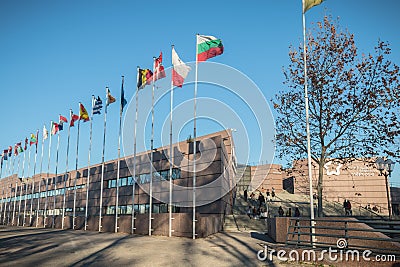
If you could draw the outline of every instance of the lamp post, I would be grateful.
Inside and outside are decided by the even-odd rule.
[[[389,220],[391,219],[392,215],[390,199],[389,190],[389,184],[388,179],[390,176],[394,168],[395,162],[389,159],[384,160],[383,158],[378,158],[375,163],[378,170],[380,171],[380,175],[384,175],[385,179],[386,189],[387,198],[389,215]]]

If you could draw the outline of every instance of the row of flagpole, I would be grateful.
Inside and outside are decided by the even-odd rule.
[[[66,154],[65,172],[62,176],[63,185],[62,218],[62,230],[65,226],[66,197],[68,174],[70,137],[71,129],[77,120],[77,131],[75,171],[73,203],[72,230],[76,225],[76,205],[78,170],[79,144],[80,120],[90,121],[90,130],[86,187],[86,200],[84,229],[86,230],[88,225],[89,195],[93,116],[100,113],[102,102],[100,97],[96,98],[92,95],[92,111],[90,117],[83,105],[79,102],[79,116],[74,114],[70,109]],[[134,148],[132,192],[132,228],[130,232],[134,233],[135,227],[135,212],[134,208],[137,158],[137,148],[136,144],[138,115],[139,91],[152,82],[152,106],[150,171],[149,192],[149,235],[152,235],[152,190],[154,150],[154,96],[155,84],[157,80],[166,77],[162,61],[162,52],[158,58],[153,57],[153,71],[137,68],[136,102],[134,132]],[[194,95],[193,162],[193,239],[196,235],[196,140],[197,136],[196,129],[196,106],[198,70],[198,63],[223,53],[222,41],[212,36],[204,36],[197,34],[196,39],[196,62]],[[172,45],[172,72],[170,100],[170,143],[169,192],[169,236],[172,236],[172,196],[173,156],[172,146],[173,92],[174,87],[181,87],[190,69],[179,57]],[[60,132],[63,128],[63,124],[69,120],[61,115],[59,123],[51,121],[50,126],[51,132],[49,138],[47,171],[45,177],[45,186],[43,220],[43,227],[47,226],[47,215],[49,207],[48,198],[49,186],[51,186],[50,171],[52,136],[57,133],[57,142],[53,198],[52,227],[55,227],[57,184],[59,172],[58,167],[60,140]],[[108,105],[116,101],[111,95],[109,90],[106,86],[106,104],[104,110],[103,147],[102,151],[99,211],[99,232],[102,227],[102,218],[105,163],[105,155],[107,112]],[[124,76],[122,76],[121,91],[121,99],[118,136],[118,152],[115,215],[115,232],[118,232],[119,189],[121,149],[122,116],[126,101],[124,97]],[[10,146],[8,150],[4,150],[1,159],[0,178],[7,173],[3,170],[3,160],[7,160],[7,153],[10,158],[7,162],[8,174],[14,173],[15,159],[19,153],[14,153],[13,159]],[[33,172],[32,177],[36,175],[39,132],[37,130],[36,137],[32,133],[28,159],[28,177],[30,170],[30,155],[32,143],[36,145]],[[21,183],[18,213],[18,226],[21,210],[22,192],[25,187],[24,225],[27,200],[26,183]],[[43,170],[44,142],[48,137],[48,131],[44,125],[40,162],[40,175]],[[39,227],[39,214],[42,183],[41,179],[38,190],[39,194],[36,210],[36,227]],[[14,224],[18,186],[18,180],[16,184],[12,217],[12,224]],[[30,224],[33,216],[34,183],[32,183],[32,198],[30,202]],[[25,153],[24,153],[22,176],[24,180]],[[16,152],[23,145],[19,142],[15,147]],[[20,164],[20,156],[18,156],[18,171]],[[27,144],[27,138],[24,143]],[[5,215],[5,210],[2,205]]]

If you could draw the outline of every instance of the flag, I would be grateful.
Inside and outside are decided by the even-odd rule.
[[[116,100],[110,93],[110,91],[107,87],[107,98],[106,105],[108,106],[110,104],[115,102]]]
[[[93,114],[101,114],[102,105],[102,101],[100,97],[98,95],[97,99],[94,99],[93,112]]]
[[[28,142],[28,138],[25,138],[25,141],[24,150],[27,150]]]
[[[15,144],[14,149],[14,155],[17,156],[19,151],[18,146],[18,144]],[[20,142],[19,144],[21,144]]]
[[[303,0],[303,13],[307,12],[307,11],[313,7],[322,3],[324,1],[322,0]]]
[[[79,120],[79,116],[75,114],[71,113],[71,116],[70,127],[74,127],[74,125],[75,121]]]
[[[175,86],[182,87],[184,80],[187,76],[191,68],[182,61],[177,54],[174,48],[172,48],[172,63],[173,67],[172,72],[172,77],[173,85]]]
[[[80,103],[79,118],[85,122],[89,121],[90,119],[88,113],[83,105],[83,104]]]
[[[3,151],[2,157],[4,160],[8,160],[8,149],[7,149]]]
[[[138,89],[142,89],[147,85],[151,84],[151,78],[153,74],[151,70],[147,69],[139,69],[138,77],[138,81],[137,85]]]
[[[48,137],[48,131],[45,126],[44,124],[43,131],[43,140],[46,140]]]
[[[51,134],[54,135],[59,131],[59,124],[55,122],[52,122],[51,127]]]
[[[127,100],[125,99],[124,92],[124,87],[123,89],[124,82],[124,78],[122,79],[121,94],[121,110],[123,111],[125,106],[127,105]]]
[[[63,123],[67,123],[68,122],[67,118],[61,115],[59,115],[59,119],[58,128],[59,131],[63,130]]]
[[[11,157],[12,155],[12,146],[9,146],[8,151],[8,156]]]
[[[165,72],[164,67],[162,64],[162,52],[160,52],[160,56],[159,57],[155,59],[155,68],[154,79],[155,81],[159,79],[165,78],[166,76]],[[153,78],[153,76],[151,79],[152,82]]]
[[[38,145],[37,144],[37,135],[35,136],[32,132],[30,139],[30,146],[32,146],[34,144]]]
[[[197,35],[197,61],[202,62],[200,61],[205,61],[208,59],[222,54],[224,50],[224,48],[221,40],[216,38],[217,37],[211,36]]]

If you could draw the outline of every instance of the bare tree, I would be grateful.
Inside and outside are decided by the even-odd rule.
[[[388,43],[379,40],[373,54],[359,55],[353,34],[341,29],[338,21],[334,21],[328,15],[322,22],[318,22],[313,30],[307,34],[307,70],[309,95],[311,144],[312,159],[319,167],[317,190],[318,194],[318,215],[322,216],[323,174],[324,165],[330,161],[337,159],[344,161],[350,161],[356,158],[368,158],[376,156],[388,156],[399,159],[400,155],[399,145],[400,127],[399,119],[400,101],[399,66],[388,60],[391,50]],[[278,114],[276,144],[281,158],[289,156],[296,160],[305,156],[307,152],[304,93],[304,72],[303,49],[301,44],[297,49],[290,47],[290,63],[284,71],[286,90],[277,94],[273,100],[274,108]]]

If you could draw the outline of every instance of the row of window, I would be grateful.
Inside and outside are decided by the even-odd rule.
[[[39,198],[39,194],[41,198],[46,198],[46,192],[48,197],[56,196],[60,195],[64,195],[65,190],[74,190],[74,187],[69,187],[67,188],[62,188],[54,190],[44,191],[31,194],[26,194],[19,196],[19,195],[11,197],[4,199],[0,199],[0,203],[18,201],[27,199],[27,200]],[[153,173],[153,181],[169,181],[170,177],[170,173],[169,169],[167,170],[158,171]],[[118,183],[120,187],[128,186],[132,186],[134,181],[133,176],[125,177],[120,178]],[[150,181],[150,173],[146,173],[136,176],[135,182],[137,180],[140,184],[149,183]],[[172,180],[181,179],[181,170],[177,168],[172,168]],[[117,179],[112,179],[107,181],[107,188],[113,188],[117,187]],[[85,185],[76,186],[76,189],[80,189],[85,187]]]
[[[162,203],[157,204],[153,204],[152,213],[167,213],[169,212],[168,208],[168,204]],[[149,213],[149,204],[135,204],[134,207],[135,214],[145,214]],[[132,214],[132,205],[118,205],[118,214]],[[62,215],[62,209],[46,209],[46,215]],[[115,214],[116,206],[106,206],[106,214],[109,215]],[[181,207],[171,206],[173,213],[179,213]],[[76,207],[76,212],[85,212],[85,207]],[[65,213],[73,212],[73,208],[65,208]],[[37,211],[39,215],[44,215],[44,208]],[[30,214],[30,210],[26,210],[26,215],[29,216]],[[35,210],[32,215],[35,215]]]
[[[127,177],[123,177],[119,179],[118,185],[119,187],[128,186],[132,186],[134,181],[134,180],[139,183],[140,184],[149,183],[150,181],[150,173],[145,173],[138,175],[135,180],[132,176]],[[169,181],[170,178],[169,169],[168,170],[164,170],[155,172],[153,174],[153,181]],[[181,170],[177,168],[173,168],[172,171],[172,180],[180,179],[181,177]],[[108,184],[107,187],[109,188],[113,188],[117,187],[117,179],[111,179],[113,180],[108,180]]]
[[[167,213],[169,212],[168,208],[168,204],[162,203],[158,203],[160,204],[153,204],[152,207],[152,213]],[[134,210],[136,214],[144,214],[149,213],[149,209],[150,205],[148,204],[137,204],[135,205],[134,206]],[[121,205],[119,206],[118,207],[118,214],[132,214],[132,205]],[[116,206],[107,206],[106,210],[106,214],[110,215],[115,214]],[[171,206],[173,214],[174,213],[178,213],[180,212],[180,208],[181,207]]]
[[[31,194],[24,194],[20,196],[19,195],[12,197],[1,199],[0,198],[0,203],[14,202],[15,201],[25,200],[25,196],[26,198],[26,200],[35,199],[39,198],[39,194],[41,199],[46,197],[46,191],[41,191],[43,192],[38,192]],[[49,197],[53,196],[64,195],[64,192],[67,191],[74,190],[74,187],[69,187],[67,188],[62,188],[54,190],[48,190],[47,192],[47,196]],[[85,185],[80,185],[76,186],[76,190],[77,189],[85,188]]]

